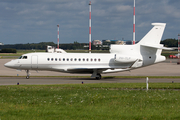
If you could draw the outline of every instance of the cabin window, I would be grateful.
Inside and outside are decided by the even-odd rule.
[[[51,61],[53,61],[53,58],[51,58]]]
[[[73,58],[71,58],[71,61],[73,61]]]
[[[59,61],[61,61],[61,58],[59,58]]]
[[[93,60],[96,61],[96,59]]]
[[[92,57],[91,60],[92,61],[93,61]]]
[[[85,61],[84,57],[83,60],[84,61]]]
[[[100,61],[100,59],[97,60]]]
[[[88,57],[86,60],[87,61],[89,61]]]
[[[67,58],[67,61],[69,61],[69,58]]]
[[[48,61],[51,59],[47,58]]]
[[[80,57],[79,60],[80,61],[81,61]]]
[[[57,58],[55,58],[55,61],[57,61]]]
[[[74,61],[78,60],[76,59],[75,57]]]
[[[65,61],[65,58],[63,58],[63,61]]]

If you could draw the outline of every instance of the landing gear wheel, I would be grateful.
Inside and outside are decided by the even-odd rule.
[[[29,79],[30,77],[29,70],[25,70],[27,74],[26,79]]]
[[[31,77],[27,76],[26,75],[26,79],[29,79]]]
[[[97,74],[97,75],[96,79],[99,80],[101,79],[101,74]]]

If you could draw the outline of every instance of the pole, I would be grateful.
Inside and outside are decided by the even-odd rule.
[[[135,43],[135,0],[134,1],[134,5],[133,18],[133,46]]]
[[[91,53],[91,0],[89,3],[89,53]]]
[[[178,34],[178,58],[179,60],[179,56],[180,52],[179,54],[180,50],[180,34]]]
[[[148,92],[148,84],[149,80],[147,76],[146,81],[146,89]]]
[[[59,50],[59,23],[57,26],[57,47]]]

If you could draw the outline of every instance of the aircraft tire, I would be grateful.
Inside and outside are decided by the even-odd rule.
[[[26,79],[29,79],[31,77],[27,76],[26,75]]]
[[[98,77],[95,78],[98,80],[102,79],[101,78],[101,74],[97,74]]]

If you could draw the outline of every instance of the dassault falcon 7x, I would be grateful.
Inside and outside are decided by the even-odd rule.
[[[101,79],[101,74],[103,73],[107,73],[125,71],[142,67],[154,64],[155,63],[161,62],[165,60],[166,59],[165,57],[161,55],[162,49],[170,49],[164,47],[160,43],[166,24],[164,23],[152,23],[153,27],[137,44],[133,45],[111,45],[110,49],[110,53],[55,53],[30,53],[22,55],[19,59],[13,60],[9,62],[7,62],[4,66],[15,69],[21,70],[25,70],[27,74],[26,78],[28,79],[29,77],[29,70],[44,70],[61,72],[72,73],[77,73],[92,74],[91,77],[95,77],[97,79]]]

